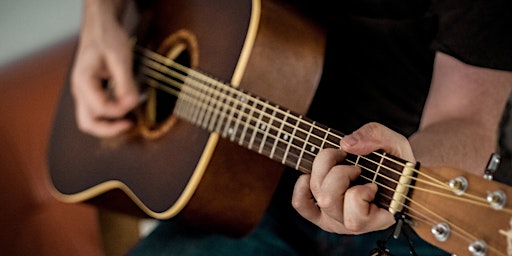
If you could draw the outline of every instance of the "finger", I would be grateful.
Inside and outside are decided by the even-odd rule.
[[[384,229],[392,225],[395,221],[393,215],[385,209],[379,207],[373,203],[377,190],[377,185],[369,182],[368,184],[351,187],[346,193],[346,198],[344,208],[344,222],[346,229],[347,229],[354,234],[366,233],[365,232]]]
[[[374,151],[381,149],[388,153],[402,158],[409,161],[414,162],[415,160],[411,147],[406,137],[378,123],[368,123],[349,135],[346,135],[340,142],[340,148],[345,151],[353,154],[362,155],[367,155]]]
[[[321,185],[321,187],[317,192],[313,194],[321,211],[332,219],[342,223],[344,218],[343,203],[345,200],[345,192],[350,186],[352,181],[354,181],[360,174],[360,168],[353,166],[341,165],[337,165],[332,168],[326,176]]]
[[[120,40],[118,47],[114,47],[111,51],[106,51],[106,64],[111,76],[111,82],[113,86],[113,91],[116,103],[126,109],[131,109],[135,108],[139,100],[139,94],[133,74],[133,55],[132,48],[126,35],[118,35],[124,40]]]
[[[292,196],[292,204],[299,214],[306,219],[314,223],[320,216],[321,213],[311,192],[309,184],[310,184],[310,175],[304,174],[299,177],[296,182],[294,188]]]
[[[301,175],[297,181],[294,188],[292,198],[292,205],[302,217],[316,225],[322,229],[331,232],[343,233],[345,234],[350,232],[344,227],[343,223],[333,219],[327,215],[323,213],[317,205],[315,200],[312,194],[309,186],[310,180],[310,175]]]
[[[113,137],[126,131],[134,125],[131,121],[123,119],[109,121],[101,118],[94,118],[93,115],[89,114],[85,108],[81,107],[77,107],[76,116],[78,128],[82,131],[91,135],[99,137],[106,138]]]
[[[331,169],[333,167],[343,160],[345,156],[344,152],[340,150],[332,148],[327,148],[321,150],[314,159],[312,167],[311,180],[311,186],[313,194],[320,189],[323,182],[325,178]]]

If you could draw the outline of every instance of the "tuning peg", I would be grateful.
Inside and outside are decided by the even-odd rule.
[[[472,243],[468,246],[468,250],[470,251],[473,256],[485,256],[488,250],[487,244],[483,241],[481,240],[479,240]]]
[[[492,180],[493,178],[494,173],[496,172],[501,161],[501,159],[500,155],[496,153],[492,153],[487,164],[487,166],[483,177],[488,180]]]

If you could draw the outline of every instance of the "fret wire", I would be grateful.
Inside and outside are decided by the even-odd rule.
[[[212,94],[210,93],[212,89],[210,86],[202,86],[202,91],[204,91],[203,96],[205,99],[202,104],[208,106],[210,106],[213,98]],[[207,108],[203,111],[204,113],[202,117],[201,126],[204,130],[207,127],[210,120],[211,112],[212,114],[211,108]]]
[[[204,120],[203,119],[203,124],[202,128],[205,129],[210,126],[210,124],[212,121],[212,115],[214,115],[215,111],[212,110],[218,109],[217,108],[218,100],[215,99],[216,95],[215,95],[218,89],[211,88],[213,87],[211,86],[205,86],[207,87],[206,92],[208,92],[208,103],[205,104],[208,106],[212,106],[207,112],[207,114]]]
[[[195,112],[196,117],[195,122],[199,127],[202,127],[202,121],[204,118],[207,111],[207,108],[204,106],[209,106],[205,103],[207,98],[206,96],[205,89],[206,88],[208,87],[200,86],[202,87],[198,87],[194,88],[197,90],[191,94],[197,97],[198,101],[196,101],[202,104],[196,104],[200,106],[196,109],[196,114]],[[185,84],[189,84],[191,83],[187,83]]]
[[[283,122],[281,122],[281,125],[278,131],[276,138],[277,138],[274,143],[274,145],[271,152],[270,158],[273,158],[274,156],[275,151],[277,144],[278,146],[279,141],[281,138],[281,134],[283,130],[284,124],[285,124],[288,117],[288,115],[284,115]]]
[[[301,122],[299,121],[298,120],[292,130],[291,134],[289,136],[289,140],[287,141],[287,145],[284,156],[283,157],[283,165],[286,162],[288,153],[293,142],[293,137],[294,139],[296,131],[298,124]],[[300,120],[302,117],[302,115],[300,115],[298,119]]]
[[[234,109],[234,113],[235,119],[234,125],[230,127],[231,133],[229,138],[232,142],[236,139],[238,131],[238,129],[242,120],[245,116],[245,112],[247,105],[245,101],[247,100],[238,96],[236,96],[236,100],[237,104]]]
[[[274,120],[277,108],[273,108],[272,110],[272,114],[270,116],[268,123],[267,129],[265,129],[262,140],[259,147],[258,152],[261,153],[263,152],[264,145],[266,144],[267,138],[271,130],[271,129],[268,128],[273,126],[272,124]]]
[[[213,131],[218,123],[219,123],[219,113],[221,113],[223,108],[223,104],[219,105],[222,101],[221,97],[223,88],[220,88],[218,89],[220,93],[218,95],[214,96],[215,98],[213,109],[217,109],[220,111],[214,111],[213,117],[207,128],[208,130]]]
[[[235,111],[233,111],[238,103],[237,101],[228,101],[228,106],[229,106],[227,114],[227,120],[224,127],[223,132],[220,134],[224,137],[228,137],[228,134],[230,134],[229,130],[231,129],[231,123],[234,117],[233,116]],[[233,95],[229,95],[229,96],[230,97],[225,99],[230,99],[232,96]],[[231,94],[231,92],[229,90],[227,93]],[[231,105],[232,104],[234,105]]]
[[[192,115],[191,115],[193,122],[194,123],[199,125],[201,116],[204,112],[205,111],[201,111],[201,105],[203,104],[196,104],[197,108],[195,108]],[[198,90],[191,90],[192,89],[194,88],[190,87],[189,88],[190,90],[187,90],[188,93],[196,97],[198,102],[201,102],[204,98],[204,94],[202,93],[200,93],[201,88],[198,88]],[[185,81],[183,82],[187,84],[190,84]]]
[[[376,179],[380,170],[380,168],[382,165],[382,163],[384,159],[384,157],[381,157],[381,158],[378,165],[377,164],[377,168],[375,172],[374,177],[372,182],[375,182]],[[382,155],[384,156],[387,154],[385,153]]]
[[[251,150],[256,136],[258,134],[263,116],[260,112],[264,112],[266,108],[266,104],[262,104],[262,109],[260,110],[258,110],[258,114],[259,114],[254,127],[252,134],[250,138],[250,143],[249,141],[248,148]],[[258,108],[256,107],[255,107],[256,109]],[[251,116],[252,118],[252,115]]]
[[[217,131],[220,135],[221,133],[222,135],[223,125],[226,126],[226,122],[222,121],[226,119],[227,115],[227,111],[229,111],[229,108],[226,108],[226,104],[228,92],[227,92],[219,95],[218,98],[220,103],[219,104],[218,115],[219,113],[220,117],[218,124],[215,126],[215,130],[213,131]],[[220,88],[221,92],[222,92],[223,88]]]
[[[295,169],[299,169],[300,164],[307,146],[310,136],[314,127],[316,123],[316,122],[313,121],[312,125],[311,125],[309,130],[308,131],[305,139],[305,143],[304,143],[299,155],[297,163],[295,167]]]
[[[254,106],[258,104],[258,100],[249,101],[250,101],[246,104],[250,106],[249,109],[249,113],[247,113],[247,120],[244,125],[244,129],[242,130],[242,134],[240,135],[240,139],[238,143],[241,145],[243,145],[244,139],[247,133],[247,131],[250,125],[254,115],[255,109],[256,107]],[[250,139],[249,138],[248,147],[250,149],[251,149],[250,145],[251,145]],[[251,136],[254,133],[255,129],[253,128],[250,133],[251,133]],[[250,103],[251,101],[252,103],[252,104]]]

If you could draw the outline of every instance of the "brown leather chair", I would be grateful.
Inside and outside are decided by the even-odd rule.
[[[48,136],[51,128],[53,113],[59,98],[59,93],[67,74],[71,61],[76,38],[72,38],[63,42],[0,68],[0,171],[1,175],[0,184],[0,255],[85,255],[89,256],[103,255],[102,242],[97,209],[89,205],[81,204],[67,204],[59,202],[52,197],[49,191],[50,185],[47,173],[46,157]]]

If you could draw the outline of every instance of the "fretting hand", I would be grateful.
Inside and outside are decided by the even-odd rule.
[[[377,123],[369,123],[351,134],[344,137],[340,143],[340,149],[325,149],[319,152],[313,163],[312,173],[303,175],[297,180],[293,194],[292,203],[295,208],[302,216],[326,231],[343,234],[359,234],[384,229],[392,225],[395,221],[393,215],[385,209],[378,207],[373,201],[377,192],[377,185],[372,183],[351,186],[351,182],[359,176],[361,172],[359,167],[338,164],[346,157],[346,152],[357,155],[366,155],[380,149],[388,153],[412,162],[415,162],[410,145],[405,137]]]

